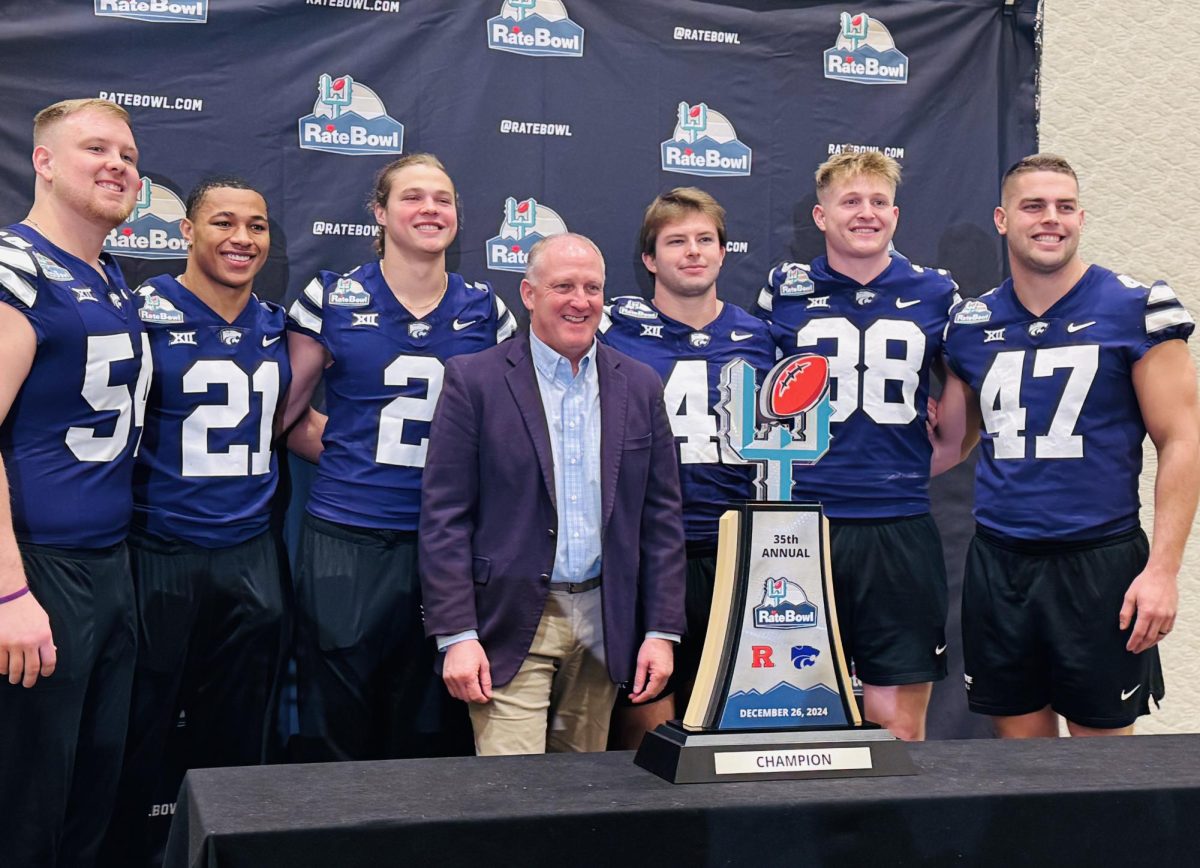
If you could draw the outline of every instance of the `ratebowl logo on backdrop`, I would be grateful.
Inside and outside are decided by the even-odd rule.
[[[909,66],[908,57],[898,50],[888,29],[882,22],[861,12],[856,15],[841,12],[841,30],[835,46],[824,52],[825,78],[861,84],[907,84]]]
[[[508,196],[505,206],[505,217],[497,236],[486,241],[488,269],[518,272],[524,272],[529,250],[537,241],[549,236],[567,232],[567,227],[562,219],[555,211],[531,198],[520,201]]]
[[[732,125],[724,115],[710,108],[702,102],[692,106],[680,101],[677,112],[677,121],[672,138],[661,143],[662,170],[701,176],[749,176],[751,171],[752,150],[739,140]]]
[[[318,82],[319,95],[311,114],[299,119],[299,143],[301,148],[350,155],[399,154],[403,152],[404,126],[388,115],[380,98],[367,86],[355,81],[348,74],[335,78],[323,73]]]
[[[142,177],[137,202],[128,219],[109,233],[102,248],[107,253],[144,259],[164,259],[187,258],[187,244],[180,230],[180,222],[185,216],[185,205],[174,192],[164,186],[152,183],[148,177]]]
[[[560,0],[505,0],[498,16],[488,19],[487,26],[488,48],[533,56],[583,57],[584,29],[569,19],[566,9]]]
[[[117,17],[150,22],[183,23],[206,23],[209,0],[94,0],[94,11],[96,16],[107,17]]]

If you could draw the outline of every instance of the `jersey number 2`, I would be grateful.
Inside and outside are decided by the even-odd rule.
[[[443,385],[444,369],[442,363],[435,357],[400,355],[384,370],[384,384],[390,386],[409,386],[415,380],[423,380],[427,383],[425,397],[400,396],[389,402],[380,413],[376,461],[382,464],[424,468],[429,438],[423,437],[417,444],[407,443],[403,439],[405,421],[431,421]]]

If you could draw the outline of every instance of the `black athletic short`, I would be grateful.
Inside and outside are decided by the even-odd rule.
[[[296,656],[299,732],[292,742],[292,758],[306,762],[460,755],[474,751],[465,703],[452,699],[434,669],[435,643],[424,636],[415,532],[352,527],[305,514],[296,566],[294,647]]]
[[[969,549],[965,574],[962,617],[966,682],[971,710],[1001,717],[1035,712],[1048,706],[1072,722],[1093,728],[1123,728],[1149,712],[1149,698],[1162,699],[1164,688],[1157,646],[1135,655],[1124,649],[1134,625],[1123,631],[1118,629],[1118,616],[1128,586],[1148,561],[1148,542],[1140,528],[1104,539],[1080,542],[1028,542],[1012,540],[979,525]]]
[[[863,520],[830,519],[832,569],[841,639],[846,656],[853,659],[858,678],[868,685],[890,686],[937,681],[947,673],[945,629],[947,610],[947,580],[940,537],[932,517],[926,514],[899,518]]]
[[[103,851],[102,864],[129,868],[159,863],[155,855],[165,843],[175,799],[186,768],[263,764],[269,760],[286,644],[285,597],[274,537],[269,531],[229,547],[208,548],[177,540],[166,540],[135,529],[128,539],[138,617],[139,643],[126,751],[114,816]]]
[[[57,670],[30,689],[0,681],[0,863],[14,866],[93,865],[113,806],[125,740],[136,646],[133,592],[125,543],[101,550],[56,548],[23,543],[19,546],[29,587],[49,617],[57,652]]]

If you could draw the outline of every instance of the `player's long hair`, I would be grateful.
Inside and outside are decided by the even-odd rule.
[[[402,170],[412,165],[425,165],[436,169],[444,173],[450,181],[454,192],[456,216],[458,228],[462,229],[461,201],[457,189],[444,164],[432,153],[417,152],[403,156],[387,164],[377,173],[373,191],[368,201],[368,210],[373,216],[376,205],[385,209],[395,175]],[[384,255],[386,230],[384,226],[378,225],[373,243],[374,251],[381,259]]]

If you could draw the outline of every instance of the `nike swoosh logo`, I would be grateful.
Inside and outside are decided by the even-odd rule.
[[[281,339],[282,335],[278,335],[273,338],[269,338],[263,335],[262,342],[262,346],[265,348],[270,346]]]
[[[921,303],[922,299],[904,300],[898,298],[895,303],[897,308],[902,309],[910,307]]]
[[[945,644],[935,647],[935,655],[940,656],[946,651],[947,647]]]
[[[729,335],[732,341],[739,342],[752,338],[754,334],[742,332],[734,331]]]
[[[1128,691],[1122,690],[1121,693],[1121,700],[1124,701],[1131,697],[1139,690],[1141,685],[1140,684]]]
[[[453,322],[453,329],[456,331],[462,330],[476,324],[479,320],[475,320],[464,322],[462,322],[456,318]]]
[[[1096,324],[1096,321],[1088,321],[1088,322],[1077,324],[1072,322],[1068,324],[1067,329],[1068,333],[1074,333],[1080,331]]]

